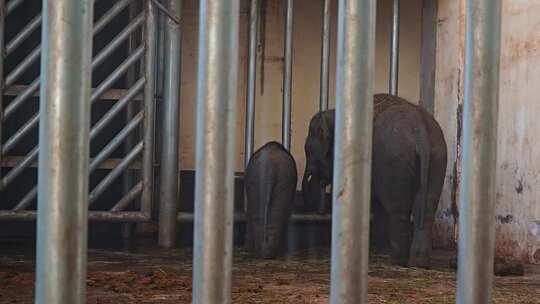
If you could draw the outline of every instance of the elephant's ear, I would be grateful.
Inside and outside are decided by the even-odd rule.
[[[324,112],[321,112],[321,123],[322,135],[325,140],[330,138],[332,134],[331,133],[330,122],[328,118],[324,114]]]
[[[328,111],[329,112],[321,112],[321,126],[323,137],[322,135],[324,153],[326,158],[332,158],[332,151],[331,150],[333,146],[334,130],[334,118],[333,113]]]

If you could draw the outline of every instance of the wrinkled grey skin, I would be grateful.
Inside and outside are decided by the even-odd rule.
[[[432,228],[444,181],[447,162],[447,148],[441,128],[432,116],[422,108],[412,104],[403,99],[384,94],[377,94],[374,98],[374,106],[371,203],[374,222],[374,234],[379,247],[389,246],[393,257],[399,264],[417,267],[429,267],[429,260],[432,249]],[[315,114],[311,121],[305,145],[306,158],[307,162],[302,184],[304,200],[312,204],[318,204],[319,188],[331,183],[333,170],[334,109]]]
[[[249,249],[255,251],[257,257],[270,259],[276,257],[282,253],[286,245],[287,225],[294,201],[297,181],[297,171],[295,161],[289,152],[280,144],[276,142],[269,142],[254,153],[248,164],[244,181],[247,199],[247,227],[246,244]]]

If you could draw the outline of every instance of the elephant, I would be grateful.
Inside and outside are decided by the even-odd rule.
[[[374,234],[380,246],[388,245],[394,261],[403,266],[429,268],[432,245],[432,228],[446,173],[447,159],[447,146],[440,126],[431,114],[421,107],[413,104],[402,98],[386,94],[374,94],[373,115],[371,207],[374,223]],[[332,183],[333,174],[334,130],[335,110],[327,110],[315,114],[310,121],[308,135],[305,142],[306,166],[302,182],[302,191],[305,202],[324,203],[319,199],[321,188]]]
[[[272,140],[256,151],[249,160],[244,179],[247,202],[247,213],[246,246],[248,250],[254,251],[257,258],[270,259],[275,258],[282,253],[286,245],[288,219],[291,213],[296,193],[297,179],[297,170],[295,161],[291,154],[279,143]]]

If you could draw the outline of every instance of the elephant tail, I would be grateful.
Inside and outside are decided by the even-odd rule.
[[[262,204],[264,212],[263,217],[263,241],[265,244],[268,240],[268,226],[270,222],[270,214],[271,206],[273,198],[273,183],[270,183],[266,182],[265,184],[263,198],[262,196],[263,201]]]
[[[428,203],[427,198],[429,178],[430,158],[430,151],[429,136],[426,128],[421,127],[416,130],[416,152],[419,158],[420,172],[420,182],[419,189],[415,198],[413,209],[413,220],[415,228],[422,231],[424,228],[425,215]]]

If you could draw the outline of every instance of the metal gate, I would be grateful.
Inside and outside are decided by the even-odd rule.
[[[90,139],[91,147],[89,165],[90,176],[89,215],[90,220],[117,221],[146,221],[151,219],[153,184],[155,112],[156,12],[151,0],[122,0],[114,1],[102,0],[95,3],[94,44],[92,67],[92,113]],[[38,136],[39,114],[39,90],[40,86],[39,61],[41,52],[40,29],[42,18],[40,0],[12,0],[6,3],[0,0],[0,43],[4,59],[0,67],[1,72],[2,96],[0,103],[1,124],[0,134],[0,220],[30,220],[36,217]],[[30,20],[19,26],[20,16],[25,16]],[[35,8],[35,14],[28,17],[29,6]]]

